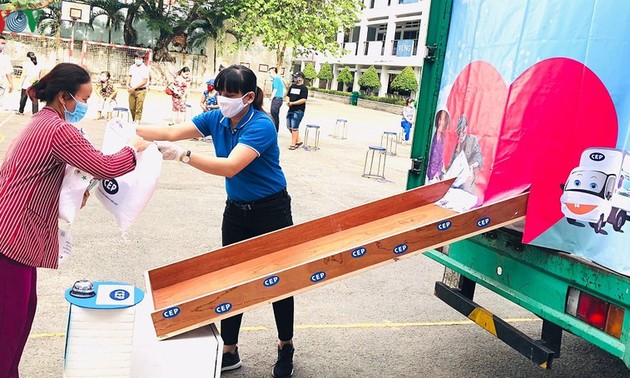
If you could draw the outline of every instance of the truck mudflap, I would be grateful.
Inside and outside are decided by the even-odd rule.
[[[441,282],[436,282],[435,287],[435,295],[444,302],[464,315],[490,333],[544,369],[550,369],[556,352],[543,344],[551,342],[557,345],[559,351],[559,340],[534,340],[503,320],[465,296],[460,290],[452,288]]]

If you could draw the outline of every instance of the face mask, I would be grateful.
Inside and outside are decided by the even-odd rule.
[[[69,112],[63,103],[62,105],[65,111],[65,118],[67,122],[72,123],[76,123],[82,120],[86,114],[89,106],[85,103],[80,102],[70,94],[71,97],[75,100],[76,104],[74,112]]]
[[[0,52],[2,52],[4,50],[5,46],[6,45],[0,45]]]
[[[135,65],[139,66],[140,65],[143,63],[143,60],[139,59],[135,59],[134,61]]]
[[[218,96],[217,101],[218,99],[218,104],[222,114],[227,118],[231,118],[235,116],[241,112],[246,106],[243,102],[243,100],[246,95],[242,96],[244,97],[238,98],[230,98],[222,96]]]
[[[104,83],[105,82],[107,81],[107,78],[102,77],[101,76],[100,81]]]

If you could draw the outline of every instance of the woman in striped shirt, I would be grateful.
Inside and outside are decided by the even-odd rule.
[[[98,179],[106,179],[120,176],[133,170],[136,163],[135,152],[144,150],[149,143],[138,137],[133,137],[122,150],[112,155],[104,155],[93,147],[71,123],[80,121],[87,110],[87,101],[93,91],[88,71],[75,64],[61,63],[53,68],[46,76],[28,89],[29,96],[46,102],[46,107],[36,114],[10,145],[0,169],[0,377],[18,377],[18,365],[32,325],[36,308],[36,267],[57,268],[58,260],[58,203],[65,166],[69,164],[89,173]]]

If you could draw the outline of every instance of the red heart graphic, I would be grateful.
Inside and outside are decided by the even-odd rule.
[[[460,114],[465,114],[469,121],[468,133],[477,137],[483,155],[483,167],[477,174],[476,187],[479,203],[494,201],[516,195],[531,186],[524,242],[530,242],[563,218],[560,208],[561,187],[571,170],[578,165],[581,152],[588,147],[616,147],[618,124],[613,102],[605,86],[593,71],[580,62],[565,58],[553,58],[539,62],[525,71],[507,88],[497,70],[486,62],[472,62],[462,70],[455,81],[447,101],[447,106],[452,118],[445,139],[444,159],[447,167],[457,139],[455,127]]]

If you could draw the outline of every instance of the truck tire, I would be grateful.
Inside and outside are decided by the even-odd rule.
[[[589,223],[596,233],[600,233],[601,229],[602,230],[606,223],[604,219],[604,215],[602,213],[599,218],[598,222],[589,222]]]
[[[613,229],[616,231],[621,232],[621,230],[626,221],[627,217],[627,215],[626,211],[622,210],[621,210],[617,212],[614,223],[613,224]]]

